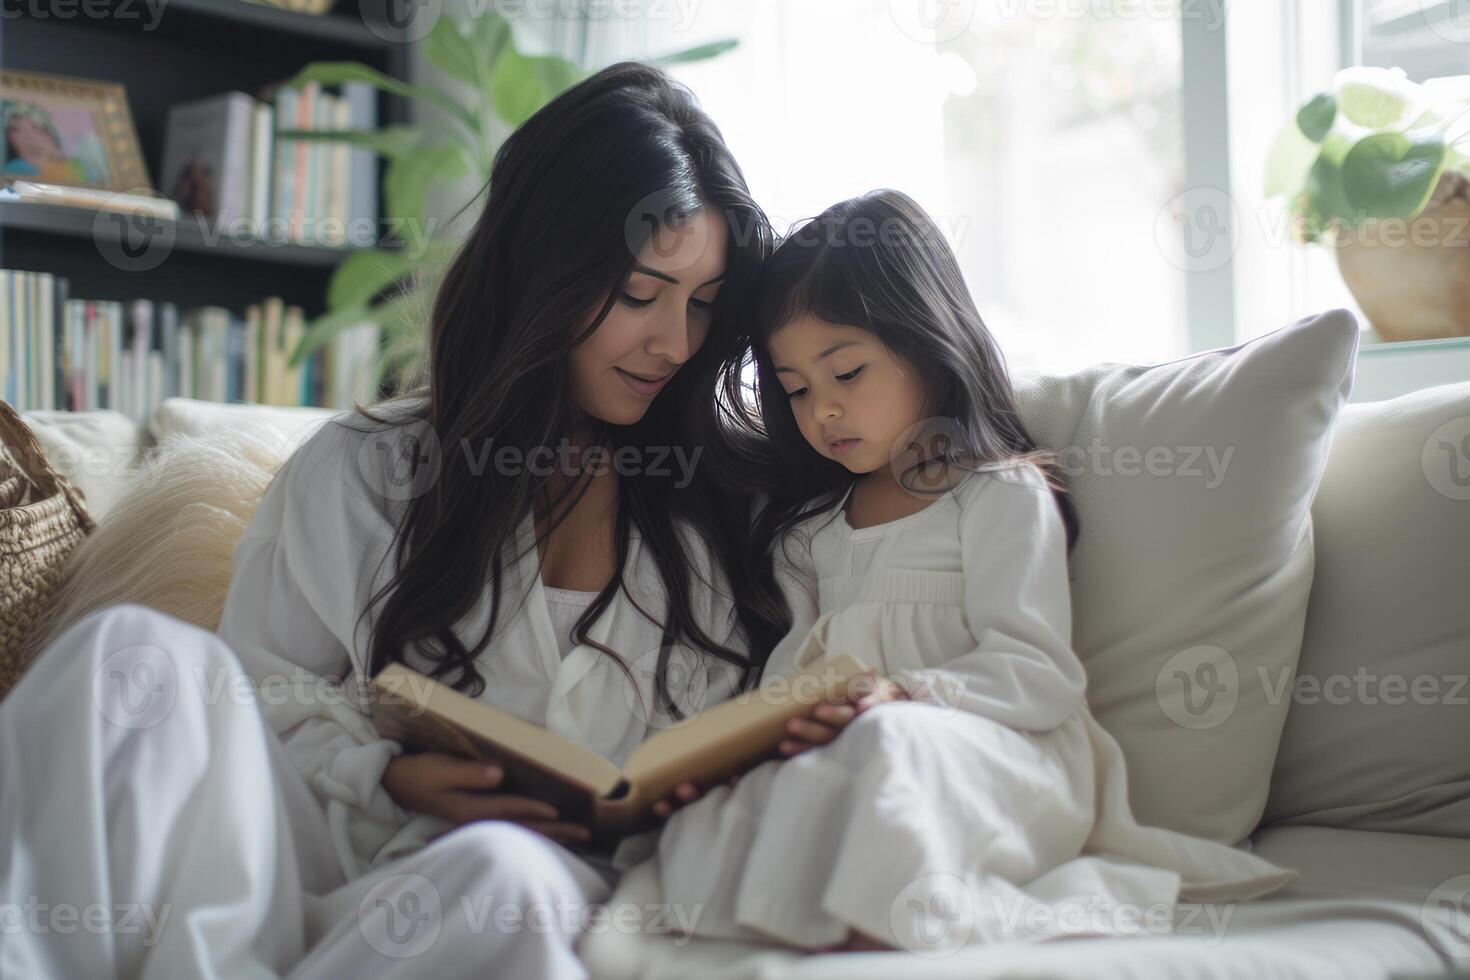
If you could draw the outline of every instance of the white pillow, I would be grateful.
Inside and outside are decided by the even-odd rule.
[[[1296,665],[1314,565],[1309,506],[1323,470],[1335,417],[1350,392],[1360,329],[1349,311],[1336,308],[1243,344],[1152,366],[1099,364],[1065,377],[1018,371],[1014,379],[1023,423],[1040,445],[1061,452],[1081,524],[1073,556],[1074,646],[1089,671],[1088,704],[1099,722],[1119,740],[1127,759],[1131,802],[1139,821],[1233,844],[1249,835],[1261,816],[1288,703],[1271,699],[1261,672],[1272,679]]]
[[[312,407],[285,407],[238,403],[225,403],[188,398],[175,397],[164,400],[154,412],[148,425],[153,435],[160,442],[172,435],[206,436],[231,430],[240,431],[276,446],[287,455],[310,435],[325,420],[342,413],[335,409]]]
[[[151,441],[145,429],[129,417],[116,410],[65,411],[61,410],[39,410],[23,413],[23,418],[37,437],[51,465],[81,491],[91,515],[99,521],[112,508],[130,478],[138,472]]]
[[[1316,570],[1299,667],[1266,812],[1266,821],[1470,838],[1470,595],[1470,382],[1432,388],[1387,401],[1349,405],[1339,423],[1331,457],[1312,511],[1318,534]]]

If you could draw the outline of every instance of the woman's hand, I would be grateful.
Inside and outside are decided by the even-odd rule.
[[[557,821],[557,808],[543,801],[496,791],[504,776],[503,768],[497,764],[465,759],[441,753],[400,754],[391,760],[382,777],[382,785],[397,804],[407,809],[439,817],[458,826],[478,820],[498,819],[516,822],[561,843],[581,843],[590,839],[590,829],[580,824]]]
[[[652,810],[655,815],[666,820],[673,812],[682,806],[695,801],[704,795],[705,789],[695,782],[686,781],[675,787],[674,794],[653,804]],[[739,779],[738,775],[729,777],[727,784],[733,787]]]
[[[788,758],[812,748],[831,742],[854,717],[886,701],[912,700],[906,690],[888,678],[878,677],[871,667],[861,676],[867,679],[856,683],[847,700],[817,704],[813,718],[796,718],[788,721],[787,730],[794,737],[781,740],[779,751]]]

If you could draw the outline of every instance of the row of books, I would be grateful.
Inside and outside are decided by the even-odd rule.
[[[273,296],[249,306],[242,316],[215,305],[180,311],[174,303],[139,299],[125,302],[71,297],[69,280],[50,273],[0,270],[0,376],[5,400],[19,409],[116,409],[143,424],[165,398],[178,396],[217,401],[340,408],[376,400],[380,339],[379,326],[369,323],[350,328],[291,368],[285,363],[304,335],[305,320],[301,309]]]
[[[197,212],[224,225],[225,231],[270,240],[338,247],[372,245],[378,237],[378,186],[376,156],[370,151],[341,142],[280,138],[280,130],[371,130],[377,126],[376,91],[363,82],[344,83],[335,93],[312,81],[294,89],[278,84],[263,91],[260,101],[238,90],[170,107],[159,187],[187,213]]]

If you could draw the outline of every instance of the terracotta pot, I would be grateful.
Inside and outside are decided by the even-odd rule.
[[[1405,341],[1470,335],[1470,200],[1454,197],[1432,204],[1416,218],[1404,220],[1371,220],[1343,235],[1335,249],[1339,272],[1378,335],[1386,341]]]

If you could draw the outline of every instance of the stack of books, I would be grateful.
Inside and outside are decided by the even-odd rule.
[[[179,311],[175,304],[141,299],[126,302],[72,298],[68,280],[48,273],[0,270],[0,376],[4,399],[19,409],[117,409],[142,424],[165,397],[179,396],[227,402],[342,408],[377,400],[380,328],[371,322],[347,329],[291,369],[285,363],[303,336],[305,321],[301,309],[272,296],[248,307],[242,317],[218,305]]]
[[[168,112],[160,189],[184,210],[217,222],[223,235],[332,247],[373,245],[378,237],[378,179],[375,153],[345,143],[280,138],[278,132],[288,130],[371,130],[377,126],[376,91],[364,83],[345,83],[334,93],[312,81],[298,88],[272,85],[258,99],[237,91],[172,106]]]

